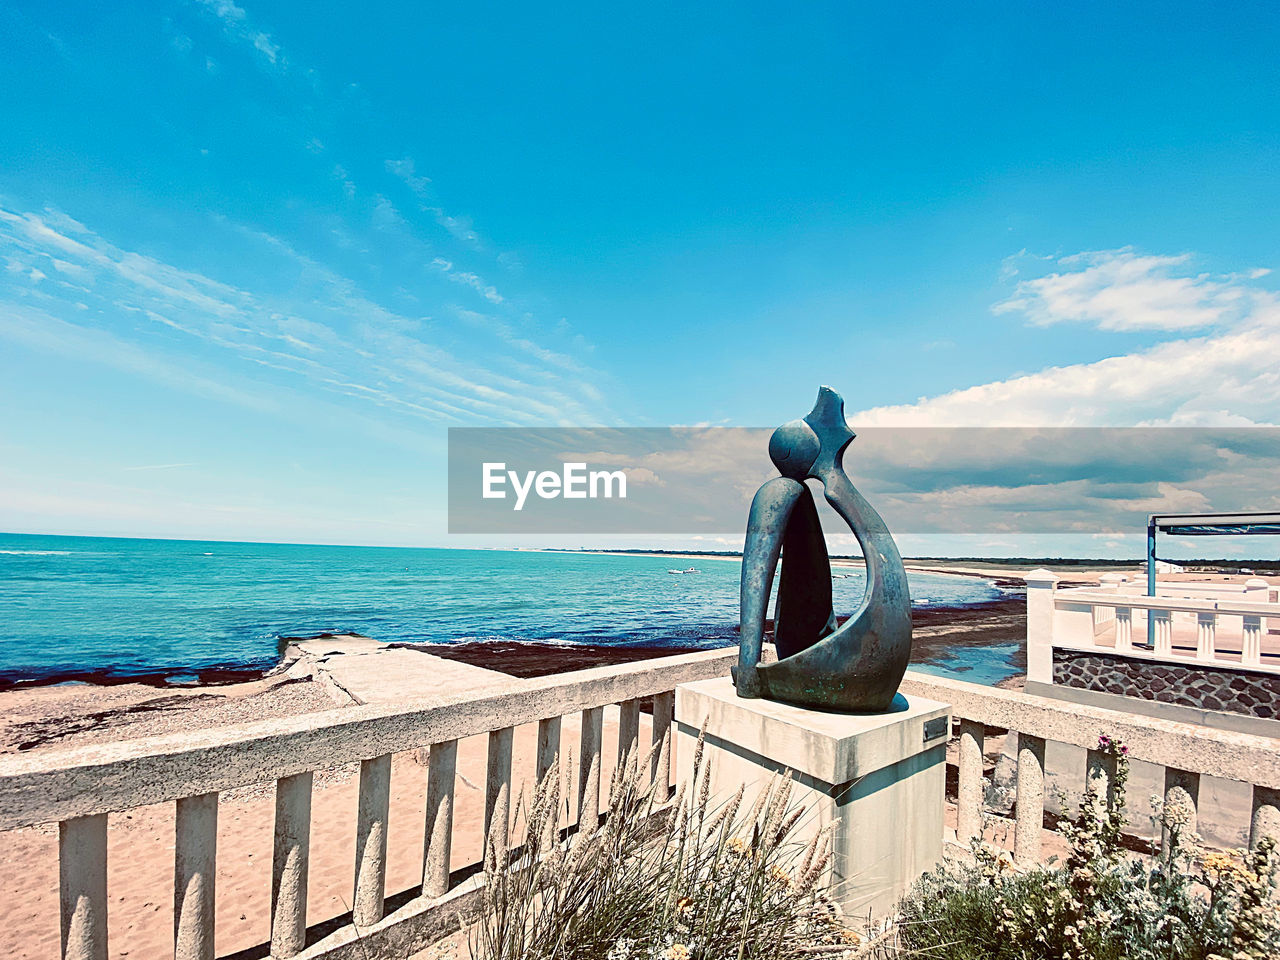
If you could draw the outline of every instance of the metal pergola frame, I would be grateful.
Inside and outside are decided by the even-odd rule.
[[[1156,594],[1156,537],[1158,531],[1175,536],[1229,536],[1252,535],[1280,535],[1280,513],[1268,512],[1235,512],[1216,514],[1174,514],[1149,516],[1147,531],[1147,595],[1153,598]],[[1154,643],[1154,621],[1148,616],[1148,643]]]

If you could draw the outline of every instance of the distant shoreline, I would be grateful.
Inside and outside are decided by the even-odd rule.
[[[1104,572],[1136,567],[1136,561],[1111,561],[1043,560],[1023,559],[1011,560],[968,558],[903,558],[906,570],[943,576],[955,576],[991,580],[997,587],[1020,589],[1026,584],[1021,574],[1041,566],[1054,564],[1070,567],[1071,582],[1095,583]],[[624,550],[540,548],[527,552],[549,553],[567,555],[620,556],[660,559],[697,561],[702,560],[741,562],[741,552],[672,552],[652,550]],[[834,555],[830,559],[833,568],[855,567],[860,569],[866,565],[861,557]]]
[[[937,572],[956,572],[957,568],[985,569],[1007,572],[1025,572],[1042,567],[1076,573],[1083,570],[1109,572],[1126,569],[1139,570],[1146,564],[1143,558],[1112,559],[1108,558],[1058,557],[919,556],[902,558],[906,567]],[[519,552],[650,557],[678,559],[714,559],[741,560],[741,551],[715,551],[609,548],[518,547],[514,548],[492,548]],[[1280,562],[1266,559],[1191,558],[1174,561],[1188,573],[1207,573],[1273,575],[1280,574]],[[862,564],[862,557],[853,555],[831,555],[832,564]]]
[[[741,551],[668,551],[663,549],[511,546],[470,546],[369,543],[333,543],[301,541],[244,540],[100,535],[94,534],[36,533],[25,531],[0,531],[0,537],[17,537],[35,539],[57,539],[263,547],[302,547],[369,550],[479,551],[525,553],[591,554],[702,559],[741,559]],[[1103,568],[1109,570],[1141,566],[1145,561],[1140,557],[1121,559],[1068,557],[1038,557],[923,556],[903,558],[907,565],[932,564],[979,565],[1011,570],[1029,570],[1037,567],[1062,568]],[[1185,558],[1174,561],[1191,572],[1211,572],[1234,573],[1250,571],[1263,575],[1280,575],[1280,562],[1273,559]],[[850,555],[834,555],[831,560],[860,562],[860,558]],[[12,551],[0,550],[0,555]]]

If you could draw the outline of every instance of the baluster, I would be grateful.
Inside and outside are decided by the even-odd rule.
[[[107,960],[107,817],[105,813],[63,820],[59,825],[60,912],[62,956],[65,960]]]
[[[618,766],[624,766],[629,756],[638,749],[640,703],[639,699],[630,699],[619,704],[618,753]]]
[[[957,830],[958,843],[968,844],[971,839],[981,834],[983,753],[985,728],[983,724],[962,718],[959,723],[958,766]]]
[[[1115,649],[1119,651],[1127,651],[1132,649],[1132,607],[1117,607],[1115,612],[1116,618]]]
[[[385,879],[392,757],[388,754],[362,761],[360,773],[357,827],[353,921],[357,929],[375,924],[383,918],[385,899]]]
[[[456,776],[457,740],[448,740],[430,745],[428,757],[424,850],[424,863],[422,889],[423,895],[430,898],[441,897],[449,891],[452,835]]]
[[[1069,621],[1070,616],[1057,609],[1056,588],[1059,578],[1049,570],[1041,568],[1033,571],[1025,576],[1027,587],[1026,597],[1027,603],[1027,681],[1048,684],[1053,684],[1053,657],[1052,653],[1056,628],[1061,642],[1064,614]]]
[[[1280,845],[1280,790],[1254,785],[1252,789],[1252,811],[1250,837],[1250,849],[1256,849],[1263,838],[1269,836]]]
[[[560,775],[560,747],[562,727],[562,718],[558,716],[539,720],[536,765],[536,779],[539,786],[546,780],[551,785],[549,778],[559,781]],[[557,803],[554,809],[548,811],[544,841],[544,847],[548,849],[559,839],[560,811],[563,804]]]
[[[595,707],[582,710],[581,745],[580,749],[578,822],[580,834],[594,831],[598,825],[600,797],[603,707]]]
[[[554,776],[558,776],[562,718],[557,716],[539,721],[538,732],[536,769],[536,779],[540,783],[554,770]]]
[[[214,960],[216,849],[218,806],[217,792],[179,799],[176,804],[175,837],[174,930],[174,960]]]
[[[1149,615],[1152,619],[1154,627],[1154,651],[1157,655],[1168,657],[1172,655],[1172,616],[1170,610],[1150,610]]]
[[[503,865],[508,847],[510,816],[510,796],[512,780],[512,750],[514,727],[506,727],[489,733],[485,799],[485,852],[487,861],[491,845],[499,860],[497,866]]]
[[[1086,789],[1092,788],[1096,798],[1097,806],[1096,812],[1101,813],[1108,811],[1114,802],[1115,780],[1117,769],[1117,759],[1113,753],[1090,748],[1087,752],[1086,767]]]
[[[1241,662],[1245,665],[1261,665],[1261,655],[1262,619],[1260,615],[1251,615],[1247,614],[1243,616],[1242,639],[1242,651]]]
[[[1197,659],[1211,661],[1215,656],[1216,628],[1217,614],[1213,612],[1198,612],[1197,617],[1197,649],[1196,653]]]
[[[1164,781],[1164,815],[1162,819],[1161,842],[1161,855],[1167,858],[1171,836],[1171,832],[1166,822],[1173,808],[1183,806],[1187,817],[1186,822],[1179,827],[1179,835],[1184,843],[1198,830],[1198,798],[1200,779],[1199,773],[1166,767]]]
[[[656,795],[660,801],[665,801],[670,794],[673,737],[672,733],[675,699],[674,690],[654,695],[653,703],[652,742],[661,746],[654,752],[651,763],[651,775],[658,784]]]
[[[1045,739],[1020,733],[1017,738],[1018,750],[1016,784],[1015,859],[1020,862],[1036,862],[1040,859],[1044,801],[1044,773]]]
[[[271,916],[271,954],[273,958],[289,958],[300,952],[305,945],[309,857],[309,843],[313,774],[306,772],[277,779],[276,788]]]
[[[1091,604],[1092,632],[1090,636],[1090,643],[1096,646],[1096,639],[1114,620],[1115,608],[1108,604]]]

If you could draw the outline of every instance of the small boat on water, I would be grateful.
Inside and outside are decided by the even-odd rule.
[[[691,567],[683,570],[677,569],[669,569],[667,573],[676,575],[683,574],[689,574],[700,573],[700,571],[696,568]]]

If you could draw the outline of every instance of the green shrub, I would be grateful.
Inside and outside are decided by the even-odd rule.
[[[1259,960],[1280,957],[1280,911],[1274,898],[1278,862],[1273,841],[1266,839],[1252,852],[1201,854],[1196,836],[1184,833],[1190,812],[1176,803],[1161,807],[1158,814],[1165,838],[1155,857],[1126,856],[1120,846],[1128,752],[1117,742],[1103,736],[1098,748],[1116,758],[1116,772],[1110,797],[1102,797],[1089,785],[1076,815],[1061,827],[1071,849],[1066,861],[1019,868],[1006,853],[979,839],[972,844],[973,863],[947,862],[920,880],[901,904],[900,933],[904,953],[942,960]]]

